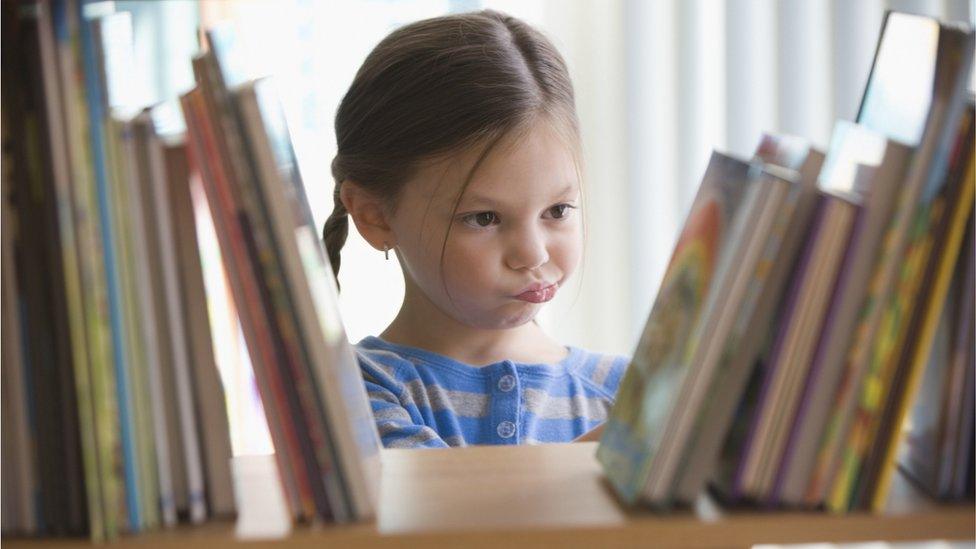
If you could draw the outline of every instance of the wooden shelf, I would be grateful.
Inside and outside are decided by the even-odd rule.
[[[810,512],[786,512],[724,511],[703,497],[692,510],[661,515],[645,509],[627,509],[617,503],[594,456],[596,443],[530,446],[482,447],[440,450],[385,450],[379,519],[373,524],[299,529],[287,539],[262,542],[248,542],[248,546],[301,547],[502,547],[506,549],[531,546],[590,547],[631,547],[641,545],[699,547],[749,546],[760,543],[785,543],[929,540],[973,540],[976,527],[973,505],[939,505],[922,496],[903,480],[895,485],[885,514],[861,513],[841,516]],[[122,539],[116,544],[148,549],[219,549],[235,543],[232,524],[213,524],[198,528],[188,528]],[[6,549],[65,549],[90,545],[84,540],[7,540]]]

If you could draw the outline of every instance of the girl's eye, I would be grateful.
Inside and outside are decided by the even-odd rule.
[[[549,211],[552,213],[553,218],[557,219],[561,219],[569,215],[568,214],[567,209],[575,209],[575,206],[567,204],[558,204],[558,205],[551,207]]]
[[[485,228],[493,224],[497,221],[497,215],[493,212],[487,211],[468,215],[461,219],[470,226],[477,228]]]

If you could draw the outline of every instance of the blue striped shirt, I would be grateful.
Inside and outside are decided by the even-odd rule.
[[[391,343],[370,335],[355,346],[376,423],[384,446],[401,448],[438,447],[495,444],[528,444],[571,441],[604,421],[613,403],[618,386],[629,361],[627,357],[593,353],[569,345],[567,357],[555,364],[524,364],[506,360],[484,366],[471,366],[429,351]]]

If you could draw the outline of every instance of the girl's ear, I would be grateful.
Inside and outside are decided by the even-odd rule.
[[[359,232],[368,243],[376,249],[382,251],[384,244],[392,249],[396,243],[384,202],[357,183],[350,180],[346,180],[341,183],[340,190],[340,199]]]

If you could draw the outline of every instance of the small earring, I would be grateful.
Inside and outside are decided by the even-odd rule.
[[[384,242],[383,246],[385,258],[387,260],[389,260],[389,253],[388,255],[389,250],[389,246]]]

